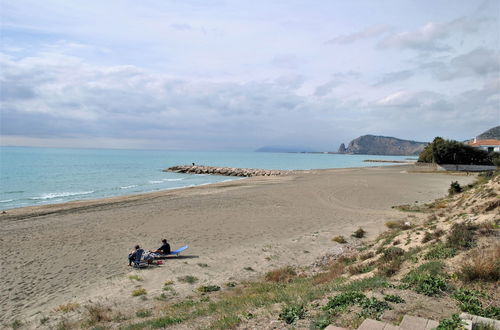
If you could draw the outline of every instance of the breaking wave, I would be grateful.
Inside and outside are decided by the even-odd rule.
[[[59,192],[42,194],[41,196],[35,197],[30,198],[30,199],[35,200],[44,200],[57,198],[61,197],[65,197],[82,195],[86,195],[94,193],[96,191],[84,191],[80,192]]]

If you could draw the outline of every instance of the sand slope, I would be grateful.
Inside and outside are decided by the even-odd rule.
[[[15,319],[35,317],[37,312],[50,310],[63,303],[88,299],[130,299],[131,285],[125,274],[138,273],[127,266],[126,255],[133,245],[138,243],[147,248],[156,248],[163,237],[168,238],[173,248],[189,243],[188,258],[169,260],[160,268],[140,272],[145,280],[141,283],[152,296],[160,293],[163,281],[185,275],[194,275],[200,279],[199,283],[222,284],[231,279],[251,278],[277,267],[290,264],[308,264],[339,244],[330,241],[333,236],[342,234],[347,236],[360,226],[366,229],[371,237],[384,230],[384,222],[405,216],[390,207],[394,205],[430,201],[445,194],[452,179],[466,184],[472,181],[473,177],[458,177],[441,174],[406,173],[407,165],[370,168],[304,171],[293,175],[280,177],[260,177],[193,188],[88,202],[77,202],[60,205],[11,210],[0,216],[0,247],[6,257],[1,265],[2,289],[0,293],[0,319],[4,322]],[[176,290],[183,295],[189,294],[194,287],[186,284],[176,284]],[[252,267],[256,272],[243,269]]]

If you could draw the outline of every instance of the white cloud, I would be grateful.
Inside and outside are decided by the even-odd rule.
[[[376,100],[376,105],[390,107],[398,107],[402,108],[411,107],[419,107],[429,105],[434,103],[442,97],[438,94],[433,92],[425,91],[418,92],[404,91],[398,91],[387,96],[377,101]]]
[[[412,31],[406,31],[390,35],[384,39],[379,43],[379,47],[384,48],[405,48],[423,51],[447,51],[452,49],[447,39],[454,34],[473,34],[478,32],[483,26],[491,21],[491,18],[487,19],[479,19],[466,17],[462,17],[445,23],[435,22],[428,22],[416,30]]]
[[[449,138],[461,140],[470,138],[476,134],[499,124],[500,119],[498,111],[498,106],[500,98],[500,79],[493,79],[484,83],[482,87],[454,94],[442,94],[427,90],[417,91],[400,91],[392,93],[366,106],[371,110],[368,116],[372,118],[372,121],[380,131],[391,130],[404,137],[411,129],[413,138],[418,140],[427,141],[438,135]]]
[[[327,41],[326,44],[350,44],[361,40],[374,38],[382,35],[391,30],[391,27],[388,25],[380,24],[366,27],[360,31],[349,34],[341,35]]]
[[[500,71],[500,51],[496,50],[479,47],[467,53],[453,57],[448,63],[435,61],[421,65],[422,69],[428,70],[437,78],[442,81],[466,77],[477,77],[482,78],[490,76],[497,76]]]

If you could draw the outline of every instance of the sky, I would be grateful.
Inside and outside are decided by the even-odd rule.
[[[429,142],[436,136],[460,140],[469,139],[500,123],[500,0],[471,1],[467,0],[341,0],[310,1],[286,0],[225,1],[221,0],[110,0],[104,1],[30,0],[0,1],[0,145],[24,146],[192,150],[249,151],[265,146],[308,148],[318,151],[336,151],[339,145],[366,133]]]

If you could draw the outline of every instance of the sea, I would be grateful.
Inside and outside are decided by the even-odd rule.
[[[366,163],[365,159],[392,160],[405,160],[407,156],[342,155],[338,154],[306,153],[238,152],[204,152],[151,150],[93,149],[85,149],[18,147],[0,147],[0,210],[31,206],[136,194],[242,179],[235,177],[171,173],[161,171],[169,166],[191,164],[231,167],[270,169],[297,170],[378,166],[391,165],[388,163]]]

